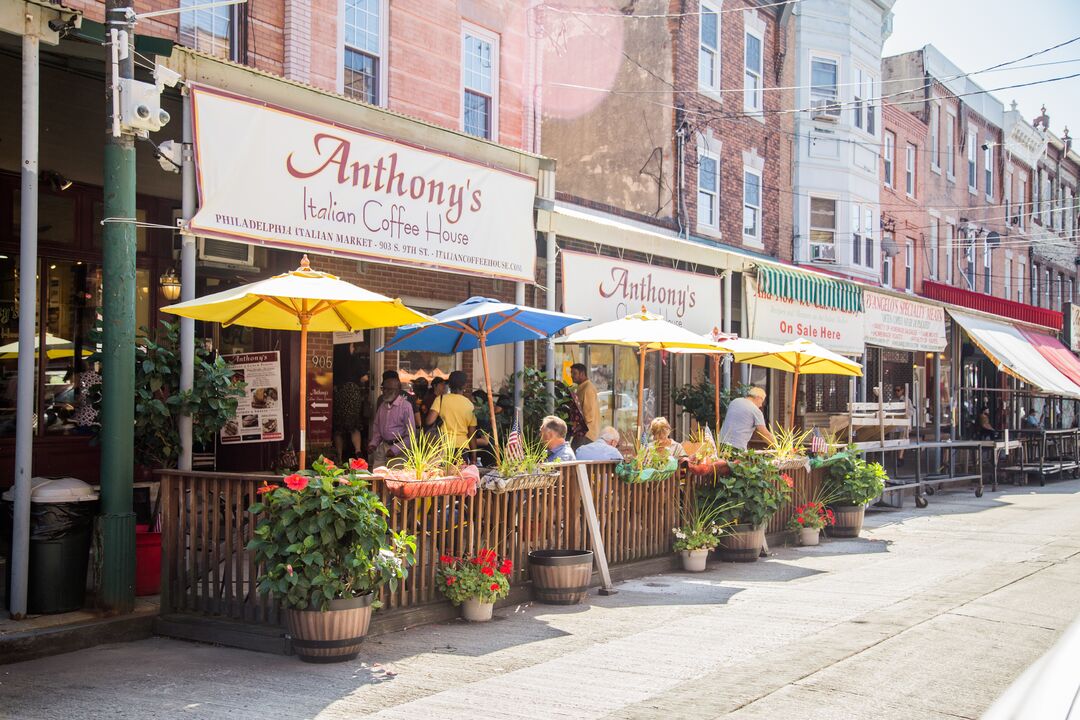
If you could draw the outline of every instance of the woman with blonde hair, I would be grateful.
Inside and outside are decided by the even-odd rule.
[[[650,446],[666,450],[672,458],[679,460],[687,456],[687,454],[681,444],[675,441],[671,437],[672,428],[665,417],[657,417],[650,422],[649,429],[649,435],[651,439]]]

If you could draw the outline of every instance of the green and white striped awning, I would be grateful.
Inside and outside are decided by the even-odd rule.
[[[863,312],[863,287],[847,281],[825,277],[788,268],[770,265],[757,265],[759,290],[771,295],[817,306],[855,313]]]

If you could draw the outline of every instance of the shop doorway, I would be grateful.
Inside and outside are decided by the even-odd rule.
[[[355,333],[335,333],[332,359],[333,379],[333,443],[339,458],[354,457],[365,457],[374,401],[372,394],[371,362],[372,344],[372,331],[360,331]]]

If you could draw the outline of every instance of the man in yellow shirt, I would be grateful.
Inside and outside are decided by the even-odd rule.
[[[589,380],[586,366],[581,363],[575,363],[570,368],[571,378],[575,385],[575,398],[588,426],[588,431],[582,443],[595,441],[599,436],[601,425],[598,391],[593,383]]]
[[[441,429],[459,448],[469,448],[476,430],[477,422],[472,401],[464,394],[467,382],[465,371],[452,371],[448,379],[449,392],[436,398],[427,414],[425,425],[431,427],[440,417],[442,420]]]

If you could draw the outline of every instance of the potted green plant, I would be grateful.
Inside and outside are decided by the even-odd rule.
[[[717,547],[730,522],[723,519],[723,514],[732,508],[724,504],[714,495],[703,494],[700,496],[688,490],[684,504],[680,508],[680,526],[672,529],[675,537],[673,549],[680,554],[684,571],[699,572],[706,570],[706,563],[709,553]]]
[[[279,484],[264,484],[258,491],[260,499],[248,510],[259,518],[247,550],[252,551],[259,566],[258,592],[277,596],[283,605],[293,647],[300,659],[309,662],[340,662],[355,658],[368,628],[376,594],[384,585],[394,589],[406,576],[415,554],[415,536],[389,530],[387,523],[387,508],[369,487],[365,462],[355,459],[346,470],[321,456],[309,470],[289,475]]]
[[[509,558],[500,559],[494,550],[483,548],[473,556],[460,557],[441,555],[436,572],[437,588],[456,606],[461,606],[463,619],[472,622],[483,622],[492,620],[494,603],[508,595],[513,564]]]
[[[401,453],[385,466],[373,469],[372,473],[377,476],[392,495],[404,499],[450,495],[475,494],[479,479],[478,468],[464,461],[464,449],[452,441],[445,433],[431,434],[410,428],[408,440],[401,445]]]
[[[645,444],[638,442],[635,446],[634,454],[626,460],[617,464],[615,470],[616,476],[626,482],[632,483],[659,482],[672,477],[679,467],[676,460],[666,449],[650,444]]]
[[[497,493],[502,493],[517,490],[542,489],[552,487],[558,479],[559,471],[557,467],[545,463],[548,452],[546,445],[538,438],[519,435],[517,439],[512,439],[500,447],[495,448],[495,467],[481,478],[481,484],[484,489]]]
[[[835,523],[834,511],[821,502],[813,501],[797,506],[788,524],[788,528],[798,534],[800,544],[806,546],[813,546],[819,544],[820,533],[822,529]]]
[[[887,475],[881,464],[865,461],[860,450],[854,444],[843,448],[831,449],[813,461],[811,466],[826,468],[826,476],[823,483],[823,491],[829,498],[829,505],[834,511],[837,522],[826,531],[832,537],[857,537],[861,531],[866,505],[883,491]]]
[[[768,454],[751,451],[732,450],[728,465],[728,475],[718,475],[715,484],[703,490],[712,493],[728,506],[721,517],[733,525],[731,532],[724,536],[718,550],[722,560],[737,562],[752,562],[756,560],[764,543],[764,528],[768,520],[790,496],[794,483],[791,477],[780,471]]]
[[[806,468],[810,465],[804,450],[805,443],[812,431],[801,431],[794,428],[787,428],[776,422],[772,429],[773,441],[768,445],[768,450],[772,456],[774,464],[781,470],[788,470]]]

